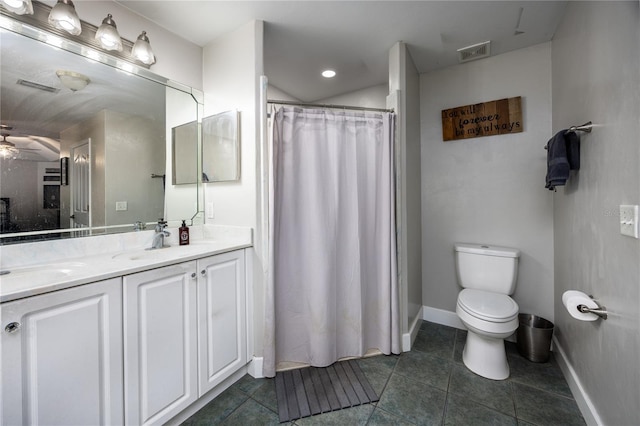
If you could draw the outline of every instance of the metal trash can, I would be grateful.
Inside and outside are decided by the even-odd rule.
[[[552,336],[554,327],[553,323],[541,317],[530,314],[519,314],[519,326],[517,330],[517,343],[518,353],[532,362],[541,363],[547,362],[550,356],[550,349]]]

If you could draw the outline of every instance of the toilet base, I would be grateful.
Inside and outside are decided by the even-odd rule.
[[[504,339],[483,336],[469,330],[467,336],[462,358],[465,366],[475,373],[483,377],[494,380],[504,380],[508,378],[510,371],[506,356],[506,352],[504,344]]]

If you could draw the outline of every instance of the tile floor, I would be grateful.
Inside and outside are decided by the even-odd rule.
[[[504,381],[492,381],[476,375],[468,370],[462,362],[462,352],[467,332],[423,321],[412,351],[398,356],[377,356],[357,361],[380,398],[379,402],[300,419],[287,425],[541,425],[584,425],[585,423],[567,384],[553,356],[549,362],[541,364],[532,363],[519,355],[514,344],[507,342],[507,351],[511,372],[510,378]],[[279,425],[274,379],[254,379],[247,375],[186,421],[183,425]]]

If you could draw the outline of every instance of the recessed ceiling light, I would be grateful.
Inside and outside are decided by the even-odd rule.
[[[335,76],[336,74],[337,73],[333,70],[332,70],[329,69],[322,72],[322,76],[326,78],[331,78]]]

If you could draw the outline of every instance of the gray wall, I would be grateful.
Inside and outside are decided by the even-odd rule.
[[[619,234],[618,213],[619,204],[640,204],[640,124],[639,2],[569,2],[565,15],[554,38],[552,49],[553,103],[553,131],[590,120],[597,124],[592,133],[581,135],[581,168],[578,174],[554,195],[556,336],[587,395],[591,400],[603,424],[612,425],[640,424],[640,354],[639,313],[640,241]],[[580,322],[571,318],[561,303],[562,293],[571,288],[596,296],[610,311],[608,321]]]
[[[166,158],[164,134],[164,123],[156,123],[142,116],[127,115],[112,111],[105,111],[105,163],[119,167],[105,167],[105,223],[109,225],[123,225],[132,224],[137,221],[153,221],[164,216],[164,189],[161,179],[152,179],[151,174],[162,174],[165,170]],[[119,201],[127,201],[127,211],[116,211],[115,204]]]
[[[544,147],[551,134],[551,47],[549,42],[539,45],[421,75],[422,159],[422,223],[423,305],[446,311],[449,318],[454,318],[457,295],[460,291],[455,274],[453,244],[457,242],[484,243],[516,247],[522,251],[516,291],[513,296],[523,312],[536,314],[553,321],[554,310],[553,289],[553,239],[552,194],[545,188],[546,154]],[[441,110],[471,104],[522,95],[523,123],[524,131],[520,133],[444,142],[442,138]]]

